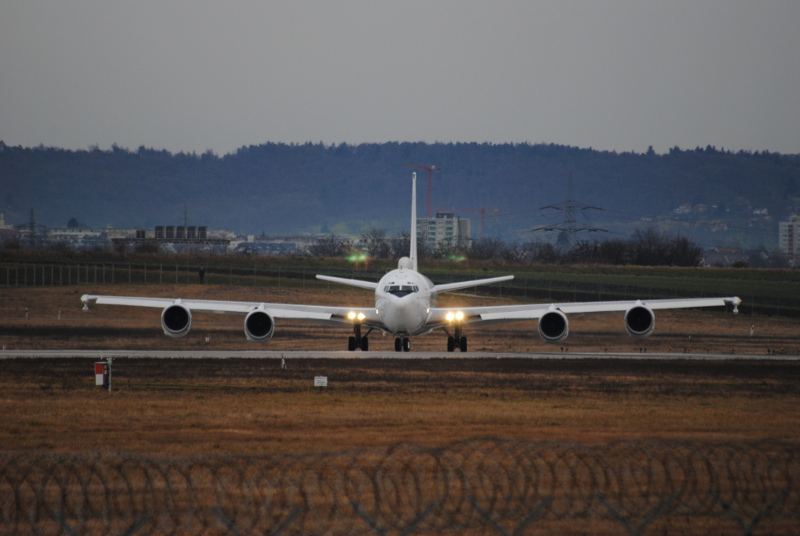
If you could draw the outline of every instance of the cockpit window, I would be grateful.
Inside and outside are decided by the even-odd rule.
[[[396,285],[392,284],[385,287],[384,291],[392,294],[399,297],[402,297],[412,293],[418,292],[418,287],[414,285]]]

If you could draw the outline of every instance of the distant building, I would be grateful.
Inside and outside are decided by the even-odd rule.
[[[746,263],[749,257],[748,253],[740,248],[730,247],[715,247],[704,250],[701,262],[701,266],[712,267],[710,266],[728,267],[738,262]]]
[[[47,231],[47,239],[51,242],[59,242],[67,244],[74,249],[85,249],[95,247],[102,247],[108,242],[104,232],[98,231],[94,231],[90,229],[74,228],[55,228]]]
[[[5,215],[2,213],[0,213],[0,230],[15,230],[15,226],[6,223],[5,220]]]
[[[247,235],[238,237],[231,241],[230,247],[234,253],[238,253],[255,254],[264,256],[273,255],[277,256],[301,254],[306,251],[321,237],[314,235],[271,236],[260,235]]]
[[[797,214],[790,214],[789,221],[779,222],[779,247],[780,251],[790,256],[793,260],[795,267],[800,259],[800,216]]]
[[[230,237],[234,235],[225,231],[211,232],[207,226],[167,226],[161,225],[155,227],[153,232],[142,229],[136,229],[122,230],[113,237],[109,237],[115,247],[126,247],[153,246],[175,252],[196,251],[209,251],[226,252],[231,241]],[[230,235],[224,237],[220,234]]]
[[[4,242],[7,240],[15,240],[19,238],[19,231],[12,225],[6,223],[4,214],[0,213],[0,242]]]
[[[464,243],[470,239],[470,220],[459,218],[455,213],[447,213],[439,212],[432,218],[417,218],[417,233],[420,238],[425,240],[426,246],[432,249],[437,249],[443,247],[454,247]]]
[[[692,206],[686,203],[681,205],[677,208],[673,210],[673,213],[677,215],[681,215],[690,214],[692,211]]]

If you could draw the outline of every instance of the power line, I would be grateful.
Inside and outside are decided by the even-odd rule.
[[[605,229],[596,227],[578,226],[576,219],[576,212],[582,212],[588,210],[604,210],[599,207],[578,204],[574,198],[573,181],[572,172],[569,171],[567,189],[567,200],[557,204],[540,207],[539,211],[550,209],[560,211],[564,214],[562,221],[556,225],[548,226],[541,226],[531,230],[535,232],[543,231],[558,232],[557,244],[568,249],[572,247],[576,241],[576,234],[579,232],[609,232]]]

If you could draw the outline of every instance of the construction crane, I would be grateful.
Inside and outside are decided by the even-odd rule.
[[[481,214],[480,233],[480,239],[484,239],[485,220],[485,216],[487,212],[492,213],[498,213],[500,209],[472,208],[439,208],[436,212],[450,212],[454,213],[469,212],[478,212]]]
[[[431,218],[432,196],[432,173],[435,171],[440,171],[440,168],[435,166],[415,165],[406,165],[405,168],[416,169],[421,169],[427,171],[427,187],[426,210],[426,218]]]

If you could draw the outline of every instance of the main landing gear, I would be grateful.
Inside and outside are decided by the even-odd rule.
[[[354,326],[354,335],[349,337],[348,342],[348,351],[354,351],[358,349],[365,351],[369,351],[369,340],[368,335],[372,330],[371,328],[362,338],[361,331],[361,324],[357,322]]]
[[[452,336],[448,336],[447,347],[447,352],[453,352],[457,348],[462,352],[467,352],[468,347],[467,338],[463,336],[457,339]]]
[[[457,348],[462,352],[467,352],[468,346],[467,337],[461,335],[461,324],[456,324],[454,330],[455,334],[450,336],[448,331],[447,350],[449,352],[453,352]]]
[[[395,339],[395,352],[410,352],[410,339],[403,337],[399,337]]]

